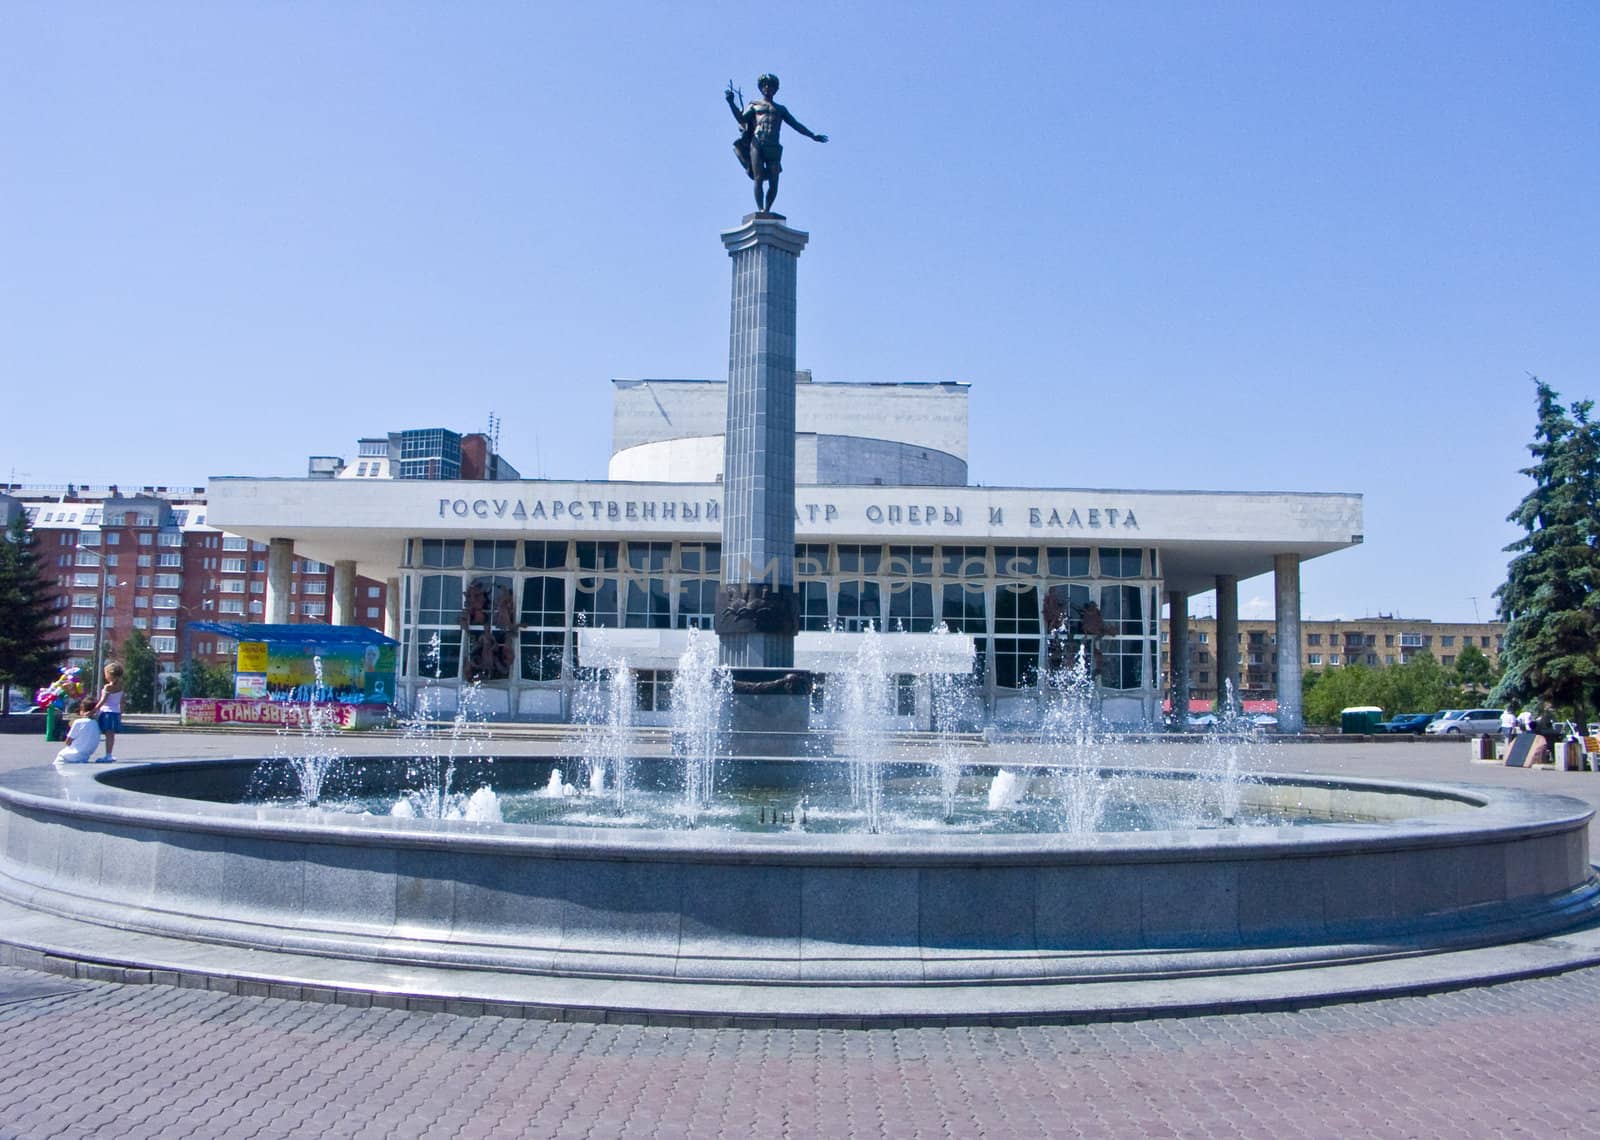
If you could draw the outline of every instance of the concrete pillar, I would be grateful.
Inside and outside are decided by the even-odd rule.
[[[1170,698],[1174,725],[1180,730],[1187,727],[1188,703],[1189,699],[1187,594],[1180,591],[1168,591],[1169,617],[1169,633],[1167,649],[1170,675]]]
[[[269,542],[267,563],[266,608],[266,622],[274,624],[285,624],[291,621],[293,609],[291,596],[292,566],[294,551],[292,539],[272,538]]]
[[[1238,615],[1238,578],[1233,575],[1216,575],[1216,598],[1217,644],[1215,648],[1218,701],[1226,699],[1230,683],[1235,700],[1241,699]]]
[[[741,225],[720,235],[733,263],[722,520],[722,582],[715,621],[722,663],[735,667],[791,669],[799,615],[794,591],[795,353],[797,263],[810,235],[787,227],[779,214],[748,214]]]
[[[1300,555],[1291,553],[1274,555],[1277,683],[1279,730],[1285,732],[1300,732],[1303,728],[1301,663],[1302,659],[1300,613]]]
[[[356,600],[356,563],[351,560],[343,560],[334,562],[333,574],[332,625],[352,625],[357,623]]]
[[[401,583],[399,578],[388,578],[385,584],[385,610],[383,631],[385,635],[396,640],[401,640]]]

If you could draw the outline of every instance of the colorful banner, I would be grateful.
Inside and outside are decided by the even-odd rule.
[[[181,702],[182,723],[187,726],[222,726],[233,724],[309,727],[312,707],[309,703],[279,701],[197,698],[186,698]],[[328,723],[344,729],[358,729],[372,727],[388,720],[391,710],[385,704],[337,704],[316,706],[321,714],[328,718]]]

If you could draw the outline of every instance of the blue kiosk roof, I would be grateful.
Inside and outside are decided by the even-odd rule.
[[[368,627],[301,624],[277,624],[215,621],[190,622],[189,628],[230,638],[236,641],[335,647],[349,645],[399,645],[398,641]]]

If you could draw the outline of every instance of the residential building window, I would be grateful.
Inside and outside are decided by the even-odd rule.
[[[173,636],[157,635],[150,638],[151,649],[158,654],[171,655],[177,653],[177,638]]]
[[[241,614],[245,612],[244,599],[239,599],[224,598],[219,600],[218,607],[219,613],[228,614]]]
[[[231,535],[224,535],[222,538],[221,549],[228,551],[244,551],[248,550],[248,541],[242,537]]]
[[[1321,666],[1322,662],[1322,655],[1319,653],[1313,653],[1308,655],[1308,664],[1314,667]]]
[[[220,570],[224,573],[237,573],[241,574],[246,572],[246,563],[244,559],[240,558],[224,558],[220,560]]]
[[[1306,638],[1307,644],[1311,646],[1320,646],[1322,643],[1322,635],[1319,633],[1309,633]]]

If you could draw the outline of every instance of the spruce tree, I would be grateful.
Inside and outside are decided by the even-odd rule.
[[[11,692],[15,687],[31,696],[34,691],[54,679],[63,656],[62,631],[54,625],[31,543],[31,533],[24,519],[19,514],[0,541],[0,697],[5,711],[9,713]]]
[[[1534,442],[1528,446],[1535,462],[1523,471],[1535,485],[1509,518],[1526,532],[1505,549],[1513,554],[1506,581],[1497,591],[1502,619],[1508,622],[1501,659],[1505,672],[1494,693],[1498,700],[1520,703],[1538,701],[1569,712],[1582,724],[1600,692],[1600,426],[1591,421],[1592,401],[1579,401],[1564,409],[1556,392],[1536,378],[1538,418]]]

